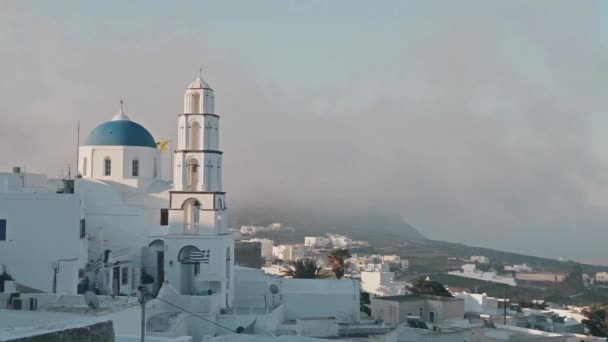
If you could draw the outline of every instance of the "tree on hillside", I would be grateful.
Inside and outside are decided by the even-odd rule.
[[[350,253],[347,249],[339,248],[333,250],[328,256],[329,262],[331,266],[333,271],[338,279],[340,279],[344,276],[345,272],[346,265],[345,264],[345,260],[351,257]]]
[[[478,270],[484,272],[490,272],[492,268],[492,266],[491,265],[487,263],[483,263],[475,262],[476,268]]]
[[[421,295],[432,295],[446,297],[453,297],[450,292],[446,289],[444,285],[436,281],[433,281],[427,278],[421,277],[413,283],[413,287],[407,289],[414,294]]]
[[[284,277],[304,279],[325,279],[331,277],[331,275],[324,271],[322,266],[320,266],[317,260],[313,258],[306,258],[290,262],[285,270],[282,272]]]
[[[588,310],[584,310],[583,313],[586,318],[582,322],[586,327],[589,331],[591,335],[601,337],[608,337],[608,328],[607,313],[608,307],[606,306],[592,305]]]
[[[566,287],[572,290],[577,290],[577,291],[585,289],[583,278],[582,279],[583,273],[581,264],[575,264],[572,268],[568,275],[565,278],[563,282]]]
[[[492,268],[496,273],[500,275],[505,273],[505,265],[501,262],[496,262],[492,264]]]

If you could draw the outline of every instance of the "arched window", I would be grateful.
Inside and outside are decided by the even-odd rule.
[[[196,93],[192,95],[192,100],[191,113],[200,113],[200,95],[197,93]]]
[[[200,150],[200,124],[196,121],[192,121],[190,125],[190,132],[189,136],[190,140],[190,144],[189,149],[194,150]]]
[[[87,159],[85,156],[83,160],[82,172],[83,176],[86,176],[87,172]]]
[[[110,157],[106,157],[104,160],[104,176],[111,176],[111,172],[112,168],[111,158]]]
[[[190,198],[183,203],[182,208],[184,212],[184,234],[198,234],[198,226],[200,219],[201,203],[197,200],[193,198]]]
[[[154,161],[153,170],[153,177],[155,178],[159,177],[156,175],[158,175],[158,171],[157,170],[158,166],[157,165],[157,161],[155,157]]]
[[[197,191],[199,175],[199,166],[198,162],[195,158],[191,158],[188,162],[188,177],[187,190],[190,191]]]
[[[139,160],[137,159],[133,159],[132,162],[132,176],[135,177],[139,177]]]

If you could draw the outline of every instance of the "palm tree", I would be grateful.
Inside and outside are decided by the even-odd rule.
[[[345,260],[351,257],[350,253],[347,249],[339,248],[333,250],[328,256],[329,262],[332,267],[332,269],[338,279],[340,279],[344,276],[345,272]]]
[[[282,272],[284,277],[296,278],[303,279],[323,279],[327,278],[332,275],[328,275],[319,264],[317,260],[312,258],[305,258],[290,262],[285,270]]]

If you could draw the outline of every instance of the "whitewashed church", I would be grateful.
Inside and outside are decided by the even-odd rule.
[[[352,280],[289,279],[267,276],[260,270],[234,266],[234,237],[228,226],[228,203],[222,184],[222,155],[219,132],[220,116],[216,113],[214,89],[199,76],[185,91],[183,112],[177,115],[178,140],[174,145],[172,182],[164,180],[161,173],[161,153],[152,134],[121,107],[117,115],[93,129],[79,148],[77,179],[59,182],[49,181],[45,175],[26,172],[16,167],[11,173],[0,173],[0,273],[5,271],[14,279],[15,289],[33,296],[37,293],[56,294],[69,298],[90,290],[116,298],[134,296],[141,285],[159,298],[175,305],[167,306],[159,302],[145,309],[150,317],[148,329],[160,336],[194,336],[195,342],[203,337],[221,334],[223,330],[211,325],[204,325],[175,307],[185,308],[228,326],[250,327],[259,334],[279,330],[282,323],[304,317],[327,317],[352,323],[359,322],[359,283]],[[136,307],[113,314],[116,333],[135,334],[137,326],[132,320],[139,318]],[[239,308],[247,308],[247,315],[238,315]]]

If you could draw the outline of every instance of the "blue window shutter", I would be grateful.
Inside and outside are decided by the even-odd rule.
[[[6,239],[6,219],[0,219],[0,241],[5,241]]]

